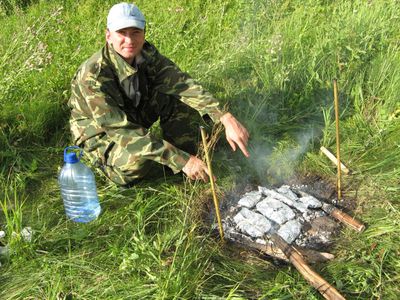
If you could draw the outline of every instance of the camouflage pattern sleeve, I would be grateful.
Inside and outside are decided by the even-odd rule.
[[[106,76],[103,81],[100,74],[94,74],[90,71],[81,70],[72,81],[72,94],[69,104],[72,108],[71,121],[71,128],[73,132],[73,136],[77,138],[76,143],[82,142],[90,137],[104,133],[114,142],[123,147],[131,153],[136,154],[142,158],[152,160],[170,167],[174,173],[178,173],[184,167],[190,156],[189,154],[181,150],[164,140],[158,139],[151,135],[147,129],[128,120],[128,116],[119,106],[120,99],[104,91],[118,90],[117,83]]]
[[[158,52],[151,44],[148,43],[144,50],[144,55],[148,55],[150,48],[152,53],[151,57],[153,69],[150,72],[150,77],[153,83],[153,88],[161,93],[172,95],[179,97],[181,101],[198,111],[202,116],[208,114],[215,123],[219,122],[220,117],[226,112],[220,109],[219,101],[214,97],[200,85],[195,82],[190,76],[190,75],[180,70],[178,66],[170,60]]]

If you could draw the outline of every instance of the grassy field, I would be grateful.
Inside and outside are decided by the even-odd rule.
[[[335,261],[314,267],[348,299],[398,299],[400,295],[400,236],[400,1],[330,1],[192,0],[147,1],[139,0],[138,4],[148,20],[147,39],[206,87],[234,112],[250,131],[250,159],[244,159],[240,153],[231,153],[223,137],[219,140],[213,159],[220,197],[245,181],[268,185],[282,183],[296,174],[318,176],[335,184],[335,167],[318,151],[321,144],[333,151],[336,146],[332,79],[337,78],[340,92],[341,154],[343,161],[354,172],[343,178],[345,199],[352,199],[352,213],[368,225],[362,235],[345,228],[331,252],[335,254]],[[67,103],[71,79],[78,66],[104,44],[105,21],[108,10],[115,1],[73,0],[1,0],[0,5],[0,163],[0,230],[7,232],[0,245],[9,245],[11,254],[0,256],[0,299],[322,299],[321,295],[308,285],[293,267],[275,264],[252,253],[245,253],[219,244],[203,216],[212,203],[208,184],[189,182],[180,176],[142,183],[129,189],[117,188],[96,171],[99,196],[103,210],[100,218],[89,224],[75,224],[66,220],[56,177],[62,164],[62,149],[70,143]],[[32,242],[24,241],[21,232],[27,225],[33,229]]]

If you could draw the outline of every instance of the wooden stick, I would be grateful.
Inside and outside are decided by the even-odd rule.
[[[292,246],[296,251],[300,252],[300,254],[304,257],[306,261],[310,263],[325,262],[331,260],[335,258],[333,254],[326,252],[320,252],[315,250],[297,246]]]
[[[366,226],[356,219],[352,217],[343,211],[337,208],[330,204],[326,203],[324,203],[322,207],[323,210],[336,219],[341,222],[353,229],[359,232],[360,232],[364,231],[365,227]]]
[[[288,244],[277,234],[272,234],[271,238],[275,245],[283,251],[289,260],[294,266],[312,286],[318,290],[325,299],[332,300],[345,300],[345,298],[331,285],[308,265],[300,253],[296,251]]]
[[[254,241],[249,237],[239,233],[235,232],[230,232],[227,240],[240,245],[248,250],[257,251],[263,252],[262,253],[277,259],[289,262],[288,258],[285,255],[280,248],[279,248],[274,244],[270,242],[271,238],[268,234],[264,236],[264,240],[267,244],[262,244]],[[320,252],[312,249],[296,246],[292,247],[301,254],[308,263],[313,264],[321,262],[325,262],[334,259],[334,255],[330,253],[324,252]]]
[[[323,146],[320,147],[321,152],[327,156],[337,167],[338,165],[338,161],[334,155],[326,148]],[[340,165],[341,171],[346,174],[349,174],[349,170],[341,161]]]
[[[335,78],[333,82],[334,86],[334,94],[335,110],[336,130],[336,136],[337,156],[337,162],[338,160],[337,169],[338,170],[337,177],[337,186],[338,200],[342,199],[341,198],[341,168],[340,153],[340,149],[339,128],[339,107],[337,82]]]
[[[348,226],[353,229],[359,232],[361,232],[365,229],[365,225],[338,208],[331,204],[327,203],[323,203],[321,209],[334,218]],[[298,190],[298,194],[299,193],[304,197],[309,195],[308,193],[301,191]]]
[[[220,236],[222,241],[224,241],[224,236],[222,224],[220,215],[219,206],[218,200],[216,195],[214,183],[214,177],[212,172],[211,163],[209,156],[207,144],[206,135],[204,127],[201,126],[200,129],[205,153],[206,161],[208,168],[208,170],[212,193],[215,207],[216,215],[218,223]]]

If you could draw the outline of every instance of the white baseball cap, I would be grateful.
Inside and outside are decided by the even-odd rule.
[[[129,4],[124,2],[114,5],[110,10],[107,19],[107,28],[111,31],[116,31],[125,28],[131,27],[135,27],[144,30],[146,22],[143,14],[135,4]]]

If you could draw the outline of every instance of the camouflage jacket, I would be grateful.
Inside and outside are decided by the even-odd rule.
[[[68,104],[71,109],[70,124],[73,140],[76,145],[90,144],[88,151],[92,151],[108,142],[119,143],[134,153],[150,160],[169,166],[175,173],[180,171],[186,163],[190,155],[164,140],[158,139],[151,135],[149,130],[140,125],[134,123],[129,115],[128,107],[132,101],[126,83],[138,70],[124,61],[111,46],[106,45],[80,66],[71,83],[72,92]],[[136,61],[145,72],[148,87],[160,93],[176,96],[183,102],[195,109],[202,115],[208,114],[215,123],[224,114],[219,108],[219,103],[213,96],[193,81],[189,75],[181,71],[172,61],[161,55],[152,44],[145,42],[140,56]]]

